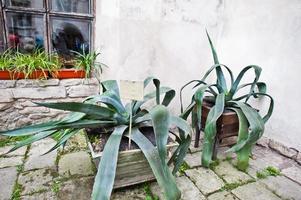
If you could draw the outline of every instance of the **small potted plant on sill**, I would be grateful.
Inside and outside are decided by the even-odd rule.
[[[226,152],[235,152],[237,155],[237,167],[241,170],[247,170],[252,147],[263,134],[264,130],[264,125],[270,117],[273,111],[274,102],[272,97],[266,93],[266,84],[259,81],[260,76],[262,69],[255,65],[250,65],[242,69],[242,70],[234,80],[232,72],[227,66],[220,64],[214,47],[208,33],[207,34],[208,38],[215,63],[206,73],[201,80],[192,80],[183,86],[180,93],[181,103],[182,118],[186,119],[191,113],[192,123],[196,132],[196,141],[195,146],[198,146],[200,131],[204,129],[204,138],[202,154],[202,165],[208,168],[212,161],[216,156],[216,151],[220,140],[226,137],[236,135],[238,136],[236,144]],[[261,116],[258,111],[249,104],[251,98],[257,99],[261,97],[266,97],[270,99],[270,103],[268,111],[265,115]],[[182,105],[182,93],[184,88],[194,83],[195,91],[190,105],[184,110]],[[249,83],[241,84],[241,81],[245,74],[248,70],[254,70],[255,74],[254,81]],[[207,77],[215,70],[217,78],[216,83],[211,84],[206,82]],[[230,88],[227,87],[226,80],[222,68],[228,72],[230,77]],[[237,96],[238,91],[242,93],[243,89],[248,91],[244,94]]]
[[[56,69],[58,67],[54,63],[50,62],[48,54],[45,52],[40,50],[36,50],[31,54],[25,54],[18,52],[14,52],[8,48],[0,57],[0,79],[8,80],[21,79],[46,79],[49,75],[49,71]]]
[[[57,68],[57,65],[51,61],[49,56],[45,51],[37,49],[31,54],[25,54],[18,52],[16,52],[13,59],[14,63],[14,73],[20,73],[22,78],[29,79],[47,79],[49,76],[49,72]]]
[[[24,79],[25,77],[23,72],[20,72],[16,70],[15,65],[15,53],[10,49],[8,49],[0,55],[0,79],[3,80],[9,80]]]
[[[82,103],[71,102],[61,103],[40,103],[38,104],[50,108],[71,111],[69,115],[63,119],[25,127],[0,133],[0,135],[11,136],[17,136],[32,135],[32,136],[18,143],[10,152],[19,148],[55,134],[59,134],[59,139],[56,145],[48,151],[51,151],[66,143],[68,139],[84,128],[100,128],[99,134],[105,134],[108,138],[105,142],[94,185],[92,195],[92,200],[108,200],[114,187],[114,180],[117,175],[123,172],[124,152],[119,153],[119,147],[123,137],[130,138],[139,148],[144,155],[153,173],[163,191],[167,200],[175,200],[180,199],[180,192],[176,185],[175,179],[173,174],[177,172],[181,165],[191,141],[190,132],[190,128],[186,121],[176,116],[172,116],[166,107],[171,101],[175,95],[175,91],[167,87],[160,87],[160,80],[152,78],[147,78],[144,82],[145,88],[151,81],[155,84],[156,90],[145,95],[143,101],[132,101],[124,106],[121,101],[117,82],[113,80],[102,82],[103,94],[89,97]],[[167,149],[169,129],[173,125],[179,129],[179,134],[172,133],[179,145],[167,163]],[[149,109],[143,109],[141,106],[152,99],[156,99],[156,105]],[[150,141],[143,130],[143,128],[150,128],[154,135],[154,141]],[[167,165],[173,163],[174,168],[172,173]],[[164,95],[162,102],[159,95]],[[143,163],[145,159],[140,157]],[[125,179],[131,179],[128,175]],[[134,157],[130,156],[127,158],[131,159]],[[110,130],[105,132],[105,129]],[[129,133],[131,128],[131,135]]]
[[[93,70],[99,69],[101,74],[102,72],[102,66],[106,66],[105,65],[96,61],[97,57],[101,54],[94,51],[89,53],[87,53],[84,51],[81,53],[74,51],[72,52],[76,55],[73,59],[69,60],[65,60],[61,58],[60,60],[63,60],[63,65],[65,68],[58,70],[52,73],[52,76],[59,79],[80,78],[89,78]]]

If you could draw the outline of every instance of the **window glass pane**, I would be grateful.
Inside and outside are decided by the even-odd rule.
[[[91,0],[52,0],[52,11],[65,12],[82,13],[90,13],[91,4]]]
[[[4,36],[3,33],[4,33],[2,24],[0,21],[0,32],[1,30],[0,35],[0,52],[3,52],[5,48]]]
[[[87,20],[75,19],[70,19],[54,17],[51,18],[52,30],[51,41],[53,50],[59,54],[63,56],[68,60],[68,58],[72,58],[74,54],[72,51],[81,52],[88,52],[90,47],[90,33],[91,21]]]
[[[6,24],[7,22],[8,40],[8,47],[15,49],[18,48],[22,52],[31,52],[35,49],[37,48],[42,49],[44,48],[44,32],[43,19],[42,15],[38,15],[19,13],[7,13],[7,19]]]
[[[3,52],[5,48],[4,35],[4,28],[2,18],[1,12],[0,14],[0,52]]]
[[[6,0],[5,3],[6,1],[6,6],[15,6],[19,7],[34,8],[38,8],[40,9],[44,7],[44,1],[42,0]]]

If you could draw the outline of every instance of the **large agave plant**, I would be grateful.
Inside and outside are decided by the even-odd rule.
[[[180,198],[180,192],[176,185],[173,174],[177,171],[181,165],[188,148],[191,140],[190,133],[191,129],[185,120],[170,114],[166,107],[175,96],[175,91],[167,87],[160,87],[160,80],[152,78],[147,78],[144,82],[145,87],[152,81],[156,87],[156,90],[145,95],[143,101],[136,101],[123,105],[120,98],[118,86],[116,81],[112,80],[102,82],[103,94],[89,97],[82,103],[71,102],[61,103],[38,103],[39,105],[56,109],[71,111],[69,115],[63,119],[25,127],[0,133],[0,135],[13,136],[32,136],[16,144],[14,148],[9,151],[13,151],[25,145],[27,145],[44,138],[59,134],[59,138],[57,143],[49,152],[65,144],[69,138],[76,134],[81,129],[86,128],[111,127],[113,130],[103,150],[103,156],[99,164],[92,195],[92,200],[109,200],[113,187],[120,143],[122,137],[129,137],[128,132],[130,120],[130,113],[132,113],[132,130],[131,139],[137,144],[144,154],[160,186],[164,192],[166,199],[173,200]],[[172,125],[179,128],[179,135],[175,134],[176,140],[179,145],[167,164],[166,157],[167,151],[166,147],[169,133],[169,129]],[[139,130],[139,128],[150,125],[153,127],[156,141],[156,148]],[[148,101],[155,98],[157,104],[150,109],[143,109],[141,106]],[[171,163],[175,165],[172,173],[167,165]],[[160,95],[164,95],[163,101],[160,101]]]
[[[181,103],[182,118],[186,119],[191,114],[192,118],[192,122],[196,129],[196,131],[200,131],[202,128],[201,120],[202,114],[202,107],[204,96],[209,101],[214,104],[207,117],[204,129],[204,139],[202,155],[202,165],[208,168],[212,160],[214,144],[217,131],[217,121],[221,116],[225,109],[233,110],[237,114],[239,121],[239,130],[237,143],[227,152],[235,152],[237,155],[237,167],[242,170],[245,170],[248,166],[249,158],[252,146],[263,135],[264,129],[264,125],[270,117],[273,111],[274,102],[272,97],[266,93],[266,84],[258,81],[262,70],[259,66],[253,65],[246,66],[238,75],[235,80],[231,70],[225,65],[219,63],[218,57],[212,42],[208,33],[207,34],[208,38],[215,63],[200,80],[193,80],[184,85],[181,89],[180,95]],[[250,106],[249,101],[252,97],[256,99],[263,96],[270,98],[270,103],[268,111],[263,117],[258,112],[258,111]],[[183,89],[192,84],[196,84],[193,86],[196,90],[192,98],[191,103],[184,111],[182,101],[182,95]],[[241,81],[247,71],[254,69],[255,75],[253,82],[241,84]],[[207,77],[214,71],[216,72],[217,79],[216,83],[211,84],[206,82]],[[222,68],[224,68],[230,77],[230,87],[228,87]],[[244,89],[249,88],[247,93],[243,95],[237,96],[237,92],[244,88]]]

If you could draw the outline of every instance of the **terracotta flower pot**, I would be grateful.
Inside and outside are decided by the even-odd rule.
[[[85,78],[86,76],[86,72],[83,70],[67,69],[62,69],[54,72],[52,72],[52,76],[53,78],[62,79],[79,78]]]

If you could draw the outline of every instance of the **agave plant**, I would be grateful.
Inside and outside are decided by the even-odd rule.
[[[16,146],[10,150],[10,152],[44,138],[55,135],[58,140],[57,144],[47,152],[49,152],[65,144],[69,138],[76,134],[80,130],[84,128],[89,128],[108,127],[114,129],[105,145],[102,158],[99,164],[92,195],[92,200],[109,200],[113,187],[120,143],[122,136],[129,137],[130,113],[132,113],[132,128],[131,139],[137,144],[144,154],[160,186],[164,192],[166,199],[171,200],[175,200],[180,198],[180,192],[176,185],[173,174],[177,172],[181,165],[188,148],[191,140],[190,133],[191,129],[184,119],[171,115],[168,111],[166,106],[171,102],[175,95],[175,91],[167,87],[160,87],[160,80],[149,77],[144,82],[145,87],[152,81],[156,87],[155,91],[145,95],[143,101],[133,101],[124,106],[121,101],[117,82],[113,80],[105,81],[101,83],[103,90],[102,94],[89,97],[82,103],[71,102],[61,103],[38,103],[38,105],[56,109],[71,111],[68,116],[60,120],[42,123],[4,132],[0,132],[0,135],[13,136],[32,136],[16,144]],[[168,163],[166,160],[167,152],[166,148],[169,132],[169,127],[176,126],[179,130],[179,134],[174,134],[179,145],[172,156]],[[149,122],[154,130],[156,147],[140,132],[139,128],[149,126]],[[156,100],[156,105],[150,109],[143,109],[142,106],[147,102],[155,98]],[[172,173],[167,165],[173,163],[174,167]],[[159,95],[165,95],[161,103]]]
[[[252,146],[263,134],[264,130],[264,126],[272,114],[274,105],[273,98],[266,93],[266,84],[259,81],[262,69],[259,66],[251,65],[244,67],[235,79],[231,70],[225,65],[219,63],[218,56],[208,33],[207,31],[207,36],[209,41],[214,61],[215,64],[206,72],[202,79],[198,80],[193,80],[184,85],[181,89],[180,96],[181,104],[182,118],[186,119],[191,114],[193,124],[198,132],[203,128],[204,130],[204,139],[202,155],[202,165],[207,167],[211,164],[215,139],[217,132],[217,121],[226,109],[232,110],[237,114],[239,121],[239,130],[237,143],[233,147],[228,150],[228,152],[235,152],[237,155],[237,167],[242,170],[247,169]],[[268,112],[263,116],[260,115],[257,110],[250,106],[249,101],[252,97],[256,99],[263,96],[269,98],[270,102]],[[183,109],[182,96],[183,89],[192,84],[194,84],[195,91],[190,105],[185,110]],[[207,116],[205,127],[201,127],[202,107],[203,102],[205,95],[207,100],[214,104]],[[248,70],[254,70],[255,76],[253,82],[242,84],[240,83],[245,74]],[[217,78],[216,83],[211,84],[206,82],[207,77],[215,70]],[[230,87],[228,87],[222,68],[226,70],[230,77]],[[248,91],[246,94],[238,96],[237,92],[244,88]]]

